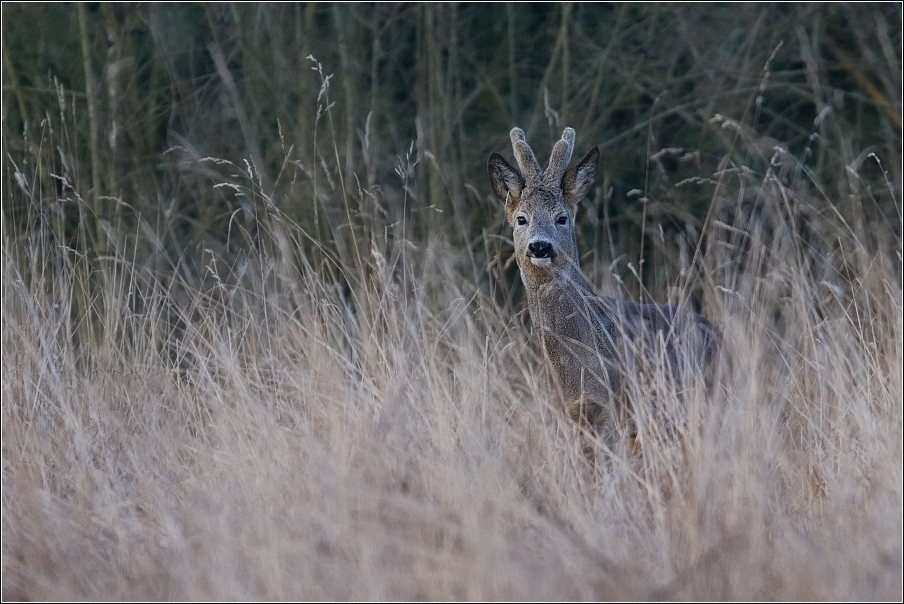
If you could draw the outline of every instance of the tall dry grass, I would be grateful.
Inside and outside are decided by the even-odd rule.
[[[681,277],[669,283],[650,265],[658,301],[694,304],[724,330],[724,353],[714,385],[677,396],[663,382],[634,380],[630,385],[641,431],[641,455],[619,450],[592,466],[583,455],[576,428],[564,416],[525,319],[490,286],[473,281],[472,263],[443,230],[408,238],[404,223],[375,230],[366,212],[350,213],[330,244],[292,221],[272,202],[252,166],[224,165],[220,187],[254,200],[256,211],[233,215],[228,224],[234,259],[207,249],[199,258],[171,257],[144,223],[128,234],[111,225],[108,252],[89,255],[67,245],[58,222],[67,205],[85,205],[77,190],[35,191],[54,168],[37,157],[27,169],[7,163],[6,194],[33,198],[57,194],[56,206],[31,216],[27,233],[11,232],[4,220],[2,293],[3,599],[900,599],[902,595],[902,297],[900,235],[852,223],[833,208],[831,195],[779,146],[763,155],[742,125],[724,121],[749,164],[726,163],[710,178],[680,184],[709,199],[708,217],[672,239],[651,229],[654,245],[677,260]],[[686,419],[671,436],[658,433],[654,405],[684,405]],[[858,188],[856,165],[844,175],[850,191]],[[588,274],[608,274],[607,264],[588,262]],[[493,249],[497,236],[484,234],[486,249]]]
[[[900,600],[902,596],[902,321],[900,5],[890,4],[521,4],[504,8],[483,4],[3,4],[1,256],[2,599],[799,599]],[[507,131],[516,124],[542,149],[569,124],[578,130],[577,152],[599,143],[604,159],[597,185],[578,211],[578,241],[585,273],[609,295],[692,306],[721,328],[725,341],[713,384],[678,393],[655,375],[628,380],[642,445],[586,459],[578,429],[567,419],[531,331],[500,205],[491,199],[484,166],[489,151],[507,152]],[[663,414],[683,418],[663,429]]]

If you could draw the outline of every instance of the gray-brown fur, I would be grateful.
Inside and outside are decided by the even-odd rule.
[[[531,318],[541,337],[544,349],[557,375],[571,417],[608,434],[627,416],[622,394],[625,377],[657,368],[671,379],[680,380],[690,372],[700,371],[710,361],[720,336],[705,318],[685,309],[655,304],[642,305],[596,294],[580,270],[574,224],[577,204],[591,187],[599,162],[599,148],[593,147],[575,166],[568,168],[576,134],[568,127],[554,146],[547,169],[542,169],[525,139],[523,131],[517,128],[510,131],[514,154],[520,173],[495,152],[488,158],[488,171],[495,195],[505,202],[507,217],[514,231],[515,255],[526,290]]]

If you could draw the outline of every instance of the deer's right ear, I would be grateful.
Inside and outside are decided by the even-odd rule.
[[[494,193],[501,201],[506,202],[510,206],[518,202],[525,184],[524,180],[521,176],[502,156],[497,153],[492,153],[489,158],[487,164],[489,176]]]

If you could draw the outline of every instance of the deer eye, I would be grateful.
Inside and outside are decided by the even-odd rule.
[[[516,219],[517,224],[521,226],[526,225],[527,221],[526,217],[522,216],[518,216]]]
[[[567,216],[563,215],[557,218],[556,223],[559,225],[563,225],[567,224]]]

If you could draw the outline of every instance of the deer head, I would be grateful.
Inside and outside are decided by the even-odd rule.
[[[599,150],[595,145],[575,166],[568,168],[574,147],[575,131],[571,128],[565,128],[561,139],[554,145],[546,171],[541,168],[521,129],[515,127],[510,134],[515,158],[521,172],[511,166],[500,154],[492,153],[488,160],[488,170],[494,193],[505,205],[507,217],[513,229],[516,259],[523,276],[542,281],[550,279],[554,271],[564,269],[579,270],[574,224],[577,204],[591,187],[599,162]]]

